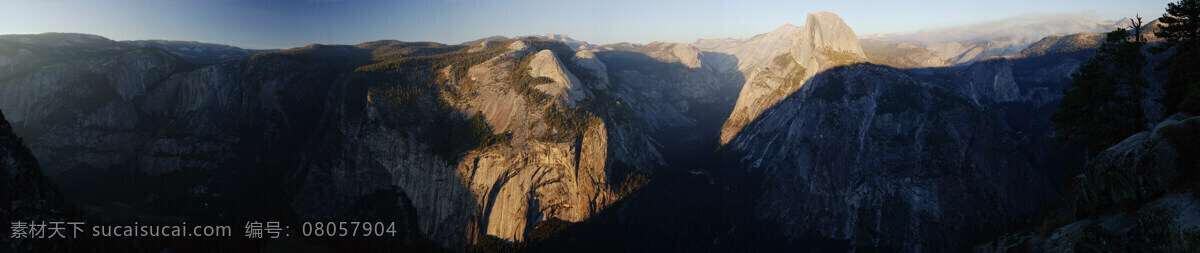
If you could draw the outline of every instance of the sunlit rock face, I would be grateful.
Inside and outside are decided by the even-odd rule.
[[[744,69],[746,80],[731,114],[722,127],[720,143],[725,144],[738,135],[745,125],[756,120],[761,113],[801,87],[806,80],[828,68],[865,61],[866,56],[853,31],[842,19],[835,14],[826,12],[808,14],[806,24],[790,38],[786,54],[772,55],[769,61],[762,65]],[[783,27],[773,32],[779,34],[794,30]],[[746,43],[748,47],[756,44]]]

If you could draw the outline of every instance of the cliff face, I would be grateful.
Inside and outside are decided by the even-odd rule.
[[[1197,159],[1188,155],[1200,151],[1196,145],[1200,135],[1200,117],[1177,115],[1160,123],[1152,130],[1136,134],[1102,152],[1088,163],[1082,174],[1069,181],[1067,191],[1058,205],[1041,224],[1036,232],[1016,232],[1005,235],[975,250],[984,252],[1066,252],[1089,251],[1135,251],[1178,252],[1195,251],[1200,245],[1200,201],[1196,197],[1200,167]]]
[[[93,57],[81,57],[77,60],[65,60],[46,64],[22,71],[15,71],[0,83],[0,107],[6,111],[19,132],[30,141],[30,147],[39,158],[55,162],[45,164],[44,169],[50,174],[60,173],[81,164],[100,168],[132,162],[129,152],[140,147],[141,138],[148,134],[141,129],[134,129],[140,122],[137,101],[174,72],[183,70],[182,61],[163,51],[154,49],[117,49],[108,54],[98,54]],[[92,148],[81,154],[73,151],[86,146]]]
[[[19,55],[4,58],[8,72],[0,82],[0,109],[11,113],[16,131],[25,136],[35,155],[47,160],[45,171],[68,180],[114,170],[160,180],[181,180],[174,184],[211,189],[211,193],[180,200],[207,216],[233,216],[263,213],[294,213],[307,220],[350,215],[346,207],[362,203],[364,197],[380,191],[398,192],[401,197],[387,210],[413,216],[415,232],[447,248],[459,248],[485,235],[518,242],[543,220],[583,221],[623,196],[618,188],[627,173],[646,173],[663,162],[639,121],[629,120],[610,97],[637,97],[603,92],[608,78],[595,77],[607,68],[591,54],[579,55],[559,43],[533,39],[513,40],[469,47],[381,41],[351,46],[316,45],[234,59],[211,65],[195,66],[166,51],[82,36],[106,47],[36,42],[61,40],[37,35],[4,37],[4,46]],[[100,198],[143,206],[157,206],[152,197],[99,193]],[[76,51],[97,53],[59,58],[20,55],[58,55]],[[245,194],[255,181],[268,184]],[[85,190],[89,181],[70,182]],[[613,163],[625,164],[615,176]],[[552,99],[530,100],[540,94]],[[256,208],[219,208],[215,206],[239,206]],[[436,70],[413,66],[441,66]],[[206,175],[202,177],[178,177],[192,174]]]
[[[749,171],[761,179],[762,192],[755,210],[759,217],[779,222],[791,238],[821,237],[847,241],[855,250],[916,251],[931,249],[965,249],[973,241],[1007,221],[1021,221],[1033,211],[1045,183],[1017,149],[1017,143],[1009,138],[1004,122],[956,93],[925,82],[897,70],[873,65],[854,65],[833,68],[811,79],[794,93],[766,111],[724,148],[738,155]]]
[[[1003,59],[978,61],[969,67],[967,71],[968,75],[968,84],[962,86],[962,93],[968,95],[974,104],[979,104],[1013,102],[1021,99],[1022,93],[1014,79],[1011,62]]]
[[[580,100],[589,96],[588,89],[582,87],[583,83],[573,74],[566,70],[564,65],[555,57],[553,52],[549,50],[541,50],[534,55],[529,65],[530,69],[528,74],[535,77],[544,77],[549,78],[552,82],[536,86],[535,88],[555,98],[565,101],[571,105]]]
[[[10,222],[19,222],[44,221],[48,219],[58,219],[65,215],[66,207],[58,190],[41,171],[37,160],[23,144],[22,139],[12,132],[12,127],[0,111],[0,191],[0,218]],[[10,236],[0,237],[0,249],[7,251],[26,251],[49,250],[54,249],[53,245],[48,245],[44,242],[16,239]]]
[[[828,12],[808,13],[804,30],[798,36],[793,38],[793,44],[792,53],[797,62],[806,63],[811,59],[820,57],[831,58],[831,53],[842,53],[857,57],[861,59],[866,57],[853,30],[836,14]]]
[[[703,52],[690,44],[657,42],[642,46],[620,45],[603,45],[579,54],[592,55],[605,66],[609,92],[618,103],[615,108],[630,113],[631,119],[641,121],[648,131],[655,132],[671,129],[692,132],[696,126],[710,127],[714,118],[724,117],[741,81],[740,75],[733,70],[732,62],[724,61],[712,52]],[[660,141],[672,141],[664,138],[656,138]]]
[[[772,56],[771,61],[765,65],[743,70],[746,80],[732,112],[721,128],[720,144],[725,144],[737,136],[745,125],[756,120],[763,111],[776,104],[779,100],[795,91],[814,75],[832,67],[864,61],[866,57],[853,31],[837,15],[826,12],[809,14],[805,26],[791,38],[788,53]]]

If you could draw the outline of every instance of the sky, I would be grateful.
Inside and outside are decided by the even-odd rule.
[[[436,0],[412,1],[344,0],[0,0],[0,34],[30,34],[48,32],[74,32],[100,35],[116,40],[160,39],[208,42],[258,49],[295,47],[311,44],[352,44],[385,39],[458,43],[495,35],[511,37],[555,33],[596,44],[623,42],[646,43],[655,41],[690,42],[700,38],[745,38],[770,31],[784,24],[804,25],[806,13],[824,11],[836,12],[859,35],[882,33],[909,33],[923,30],[966,25],[1032,14],[1047,15],[1081,15],[1104,19],[1116,19],[1139,14],[1149,20],[1162,15],[1169,0],[1016,0],[994,1],[934,0],[826,0],[820,1],[678,0],[581,0]]]

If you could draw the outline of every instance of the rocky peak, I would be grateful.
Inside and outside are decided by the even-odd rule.
[[[853,30],[839,17],[835,14],[827,12],[809,13],[803,30],[793,38],[792,56],[796,62],[811,70],[815,70],[841,64],[860,61],[867,58]]]
[[[586,91],[582,86],[582,82],[573,73],[569,72],[563,64],[554,54],[551,50],[546,49],[536,53],[530,63],[530,75],[536,77],[545,77],[550,78],[553,82],[536,86],[535,88],[544,92],[553,97],[561,99],[571,105],[576,101],[580,100],[586,97]]]
[[[774,29],[768,33],[755,36],[756,37],[763,36],[777,38],[790,38],[795,35],[795,34],[804,30],[804,27],[794,25],[790,23],[786,23]]]
[[[703,66],[700,60],[701,56],[700,50],[690,45],[681,43],[673,43],[672,52],[675,57],[679,59],[681,63],[690,68],[699,68]]]
[[[797,29],[791,39],[791,44],[780,42],[785,40],[776,37],[770,45],[789,45],[778,50],[764,49],[759,51],[773,51],[777,53],[770,55],[757,54],[754,58],[758,64],[751,66],[739,65],[747,77],[732,113],[722,128],[720,143],[727,143],[748,123],[753,121],[765,110],[803,85],[806,80],[830,67],[850,64],[867,60],[866,55],[852,29],[835,14],[827,12],[809,13],[805,26]],[[779,36],[793,29],[785,25],[777,30]],[[764,40],[772,37],[762,36]]]
[[[835,51],[848,53],[862,57],[866,57],[862,49],[853,30],[836,14],[828,12],[808,13],[806,24],[806,34],[811,40],[812,46],[816,48],[829,48]]]
[[[599,82],[596,83],[591,87],[598,90],[606,90],[609,82],[610,82],[607,70],[607,66],[597,58],[593,50],[578,51],[571,60],[575,64],[591,71],[593,76],[597,77]]]
[[[511,51],[523,51],[529,48],[529,47],[524,41],[518,40],[513,42],[508,45],[508,49]]]

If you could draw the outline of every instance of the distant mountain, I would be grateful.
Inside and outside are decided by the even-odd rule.
[[[250,50],[226,45],[185,41],[153,40],[125,41],[115,41],[95,35],[63,33],[47,33],[35,35],[24,36],[18,35],[0,35],[0,51],[12,51],[8,56],[15,60],[0,61],[0,74],[6,68],[17,68],[29,66],[14,66],[6,64],[19,61],[26,62],[30,61],[37,62],[53,60],[60,60],[64,57],[77,57],[79,53],[86,55],[117,50],[132,50],[142,48],[154,48],[163,50],[192,64],[204,65],[217,63],[241,57],[247,57],[255,53],[275,51],[277,50]]]
[[[576,50],[584,49],[589,48],[595,46],[587,42],[575,40],[565,35],[555,34],[546,34],[548,35],[538,36],[537,37],[541,38],[560,42]]]
[[[1004,19],[965,25],[927,29],[912,33],[904,34],[880,34],[868,36],[869,38],[892,42],[915,42],[922,43],[978,41],[1003,40],[1017,44],[1025,44],[1035,42],[1045,36],[1086,32],[1105,32],[1113,30],[1126,21],[1120,20],[1100,20],[1089,14],[1031,14]]]
[[[975,24],[941,28],[929,29],[907,34],[877,34],[862,37],[881,41],[896,43],[905,42],[921,46],[938,53],[939,57],[950,64],[959,64],[970,63],[988,57],[1009,55],[1018,53],[1028,45],[1047,36],[1091,32],[1104,33],[1117,28],[1122,22],[1114,20],[1099,20],[1088,14],[1073,15],[1069,14],[1032,14],[1006,19]]]
[[[860,43],[866,56],[870,62],[891,67],[908,69],[917,68],[942,67],[950,65],[938,52],[910,43],[905,42],[897,43],[891,43],[876,39],[860,39]]]
[[[245,57],[257,53],[275,51],[275,49],[263,50],[253,50],[240,48],[226,45],[186,41],[154,40],[135,40],[133,41],[122,41],[119,43],[140,47],[152,47],[162,49],[182,58],[189,63],[198,64],[213,64],[241,57]]]
[[[474,46],[482,43],[489,42],[494,42],[505,41],[510,40],[510,38],[502,36],[492,36],[478,39],[461,43],[457,45],[470,46]]]
[[[1020,58],[1040,57],[1050,54],[1057,54],[1074,53],[1098,49],[1104,38],[1105,34],[1088,32],[1086,33],[1081,33],[1065,35],[1053,35],[1045,37],[1038,41],[1031,44],[1013,57]]]
[[[734,56],[728,59],[736,60],[737,71],[747,71],[760,66],[767,66],[777,56],[788,52],[792,49],[793,39],[804,29],[790,24],[785,24],[768,33],[757,35],[748,39],[735,39],[731,38],[721,39],[699,39],[691,44],[702,50],[716,52]]]

